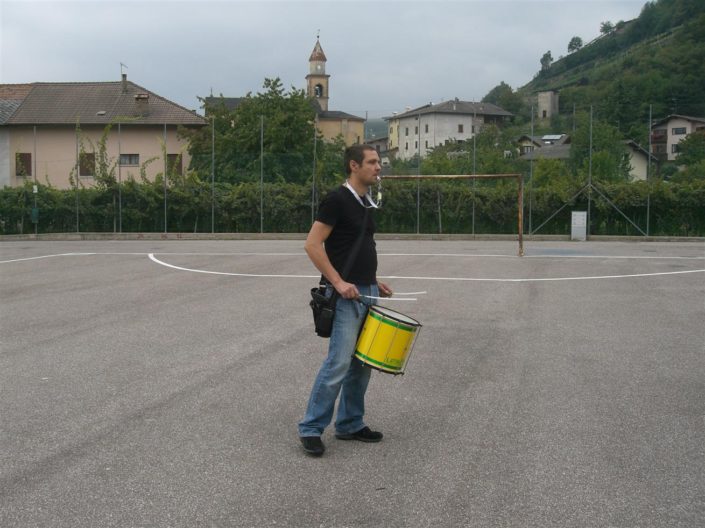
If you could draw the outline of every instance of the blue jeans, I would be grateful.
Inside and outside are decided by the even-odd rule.
[[[375,304],[373,299],[361,297],[360,301],[348,300],[339,297],[336,304],[336,311],[329,346],[328,354],[319,371],[313,386],[304,418],[298,425],[300,436],[320,436],[332,420],[336,400],[340,394],[335,428],[338,433],[347,434],[356,432],[363,428],[364,398],[372,370],[353,356],[359,332],[366,314],[366,308],[362,303],[368,305]],[[361,295],[379,296],[377,284],[371,285],[356,285]]]

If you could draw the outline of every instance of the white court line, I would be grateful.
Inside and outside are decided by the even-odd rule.
[[[655,276],[674,275],[696,273],[704,273],[705,269],[694,270],[667,272],[615,275],[593,276],[563,277],[545,278],[526,278],[512,279],[490,278],[443,277],[405,276],[385,276],[380,278],[391,279],[428,280],[443,281],[458,281],[481,282],[509,282],[516,283],[561,281],[584,280],[613,279],[620,278],[650,277]]]
[[[520,259],[588,259],[624,260],[705,260],[705,256],[639,256],[617,255],[525,255],[521,257],[510,254],[480,254],[436,253],[387,253],[379,252],[377,257],[416,257],[420,256],[427,257],[452,258],[497,258]],[[307,257],[305,252],[290,253],[262,252],[241,252],[219,253],[197,252],[158,252],[151,254],[182,256],[282,256]],[[149,252],[87,252],[85,253],[69,253],[3,261],[0,262],[12,262],[59,256],[95,255],[113,256],[124,255],[149,255]]]
[[[10,260],[0,261],[0,264],[8,263],[25,261],[41,259],[56,257],[67,256],[78,256],[91,255],[94,253],[65,253],[61,254],[54,254],[23,258]]]
[[[504,282],[515,283],[583,280],[592,280],[662,276],[688,274],[705,272],[705,269],[680,271],[634,274],[571,277],[537,278],[523,278],[513,279],[491,278],[453,277],[407,276],[382,276],[379,278],[392,279],[445,281],[468,282]],[[295,275],[273,274],[257,274],[222,272],[194,269],[177,266],[164,262],[154,257],[154,253],[147,253],[148,257],[156,263],[174,269],[196,273],[231,276],[271,278],[319,278],[321,275]],[[0,261],[0,264],[64,256],[116,255],[123,254],[142,255],[146,253],[64,253]],[[676,259],[681,258],[696,259],[700,257],[662,257]],[[610,257],[614,258],[651,258],[649,257]],[[564,256],[555,256],[549,258],[567,258]],[[193,253],[197,255],[209,256],[207,254]],[[577,258],[573,256],[568,258]]]
[[[701,257],[695,256],[690,257],[680,256],[612,256],[590,255],[525,255],[519,258],[517,255],[501,254],[469,254],[447,253],[390,253],[378,252],[378,257],[412,257],[416,256],[439,257],[444,258],[448,257],[459,258],[507,258],[511,259],[528,258],[536,258],[559,259],[563,258],[574,259],[641,259],[690,260],[705,260],[705,256]],[[294,253],[250,252],[214,253],[190,252],[157,252],[161,255],[200,256],[296,256],[305,257],[306,253],[302,252]],[[106,254],[117,255],[122,253],[103,253]]]
[[[164,262],[156,258],[153,253],[149,253],[148,256],[154,262],[167,267],[183,271],[186,271],[198,273],[219,275],[232,276],[251,277],[274,278],[320,278],[320,275],[285,275],[263,274],[250,274],[242,273],[222,272],[203,270],[194,269],[177,266]]]
[[[624,278],[644,277],[698,273],[705,272],[705,269],[694,270],[637,274],[594,276],[572,277],[542,278],[509,279],[493,278],[444,277],[414,276],[380,276],[380,278],[403,280],[422,280],[445,281],[480,282],[509,282],[513,283],[532,282],[566,281],[577,280],[590,280]],[[148,253],[149,258],[156,263],[173,269],[198,273],[228,276],[253,277],[276,278],[319,278],[321,275],[289,275],[267,274],[255,274],[211,271],[194,269],[177,266],[164,262],[156,258],[153,253]]]

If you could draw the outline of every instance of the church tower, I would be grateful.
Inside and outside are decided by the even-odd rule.
[[[327,60],[317,37],[317,41],[309,58],[309,73],[306,77],[307,83],[307,95],[316,99],[318,102],[322,111],[328,112],[329,88],[329,76],[325,72],[325,64]]]

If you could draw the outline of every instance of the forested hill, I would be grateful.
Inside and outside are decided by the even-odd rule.
[[[590,105],[600,105],[600,115],[606,117],[628,137],[640,137],[648,117],[651,104],[653,119],[672,114],[705,116],[705,0],[656,0],[645,4],[638,18],[627,22],[602,22],[601,36],[583,46],[581,37],[577,36],[565,45],[572,50],[565,56],[553,62],[551,55],[558,55],[555,50],[548,51],[541,60],[542,68],[532,81],[516,91],[520,96],[528,97],[544,90],[557,90],[560,94],[561,113],[571,113],[574,103],[577,108],[583,109]]]

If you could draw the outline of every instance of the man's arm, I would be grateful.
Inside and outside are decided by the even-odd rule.
[[[327,255],[323,244],[331,234],[333,227],[319,221],[315,221],[310,230],[306,240],[304,248],[313,264],[334,287],[339,294],[344,298],[349,299],[355,299],[359,297],[359,293],[355,285],[344,281],[338,272],[331,263]]]

